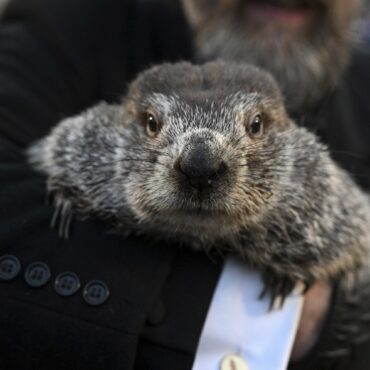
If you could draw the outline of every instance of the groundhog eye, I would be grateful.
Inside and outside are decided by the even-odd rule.
[[[253,119],[250,125],[249,130],[250,134],[256,137],[262,135],[263,131],[263,123],[262,116],[259,114],[253,118]]]
[[[146,131],[149,137],[155,137],[159,132],[161,127],[159,122],[155,115],[151,113],[148,113],[146,119]]]

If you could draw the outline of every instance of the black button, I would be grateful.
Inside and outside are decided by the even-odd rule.
[[[0,280],[7,281],[13,280],[16,276],[17,277],[20,272],[21,268],[21,264],[18,258],[12,255],[3,255],[0,259]]]
[[[56,291],[58,295],[66,297],[75,294],[79,289],[81,284],[79,278],[75,273],[71,272],[64,272],[60,274],[59,274],[56,279],[54,285],[55,291]]]
[[[34,262],[27,267],[25,274],[25,279],[28,285],[35,288],[38,288],[43,286],[49,281],[50,277],[50,270],[48,266],[44,263],[42,262]]]
[[[98,280],[94,280],[87,283],[83,291],[83,297],[86,303],[93,306],[97,306],[102,304],[107,301],[108,298],[110,294],[108,286],[103,282]]]
[[[151,326],[156,326],[162,323],[164,320],[166,316],[166,309],[165,305],[162,300],[157,300],[151,310],[147,319],[147,324]]]

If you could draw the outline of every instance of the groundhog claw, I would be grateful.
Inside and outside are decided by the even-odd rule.
[[[71,223],[73,215],[72,203],[66,196],[64,190],[60,190],[56,191],[49,192],[50,199],[52,199],[52,203],[55,208],[50,225],[52,229],[57,229],[59,237],[66,239],[69,239]]]
[[[278,309],[283,307],[286,297],[293,292],[297,284],[297,280],[291,277],[287,276],[281,276],[277,274],[270,271],[266,271],[263,275],[264,287],[260,294],[259,298],[261,299],[265,297],[269,292],[270,296],[270,301],[269,310]],[[304,283],[305,287],[309,284]]]

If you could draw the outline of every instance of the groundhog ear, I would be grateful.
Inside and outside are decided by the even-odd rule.
[[[125,126],[129,125],[133,120],[136,117],[138,117],[139,113],[137,106],[133,100],[131,99],[124,98],[121,103],[121,117],[122,125]]]
[[[289,117],[287,117],[285,121],[285,127],[283,128],[288,128],[290,129],[296,127],[296,125],[294,121]]]
[[[137,116],[138,114],[138,110],[136,105],[134,101],[130,99],[124,99],[122,103],[125,111],[128,115],[133,116]]]

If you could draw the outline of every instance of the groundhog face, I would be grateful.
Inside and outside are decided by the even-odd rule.
[[[126,192],[135,214],[142,220],[161,220],[164,224],[189,225],[209,228],[210,219],[215,225],[227,223],[229,230],[232,225],[245,224],[245,218],[256,219],[268,208],[274,193],[272,177],[279,175],[270,171],[274,158],[269,148],[276,137],[283,134],[291,124],[284,110],[280,93],[271,77],[267,74],[255,68],[217,62],[198,67],[188,64],[166,65],[150,70],[133,83],[124,104],[126,113],[125,126],[130,142],[130,157],[124,170],[129,173],[130,179],[127,183]]]

